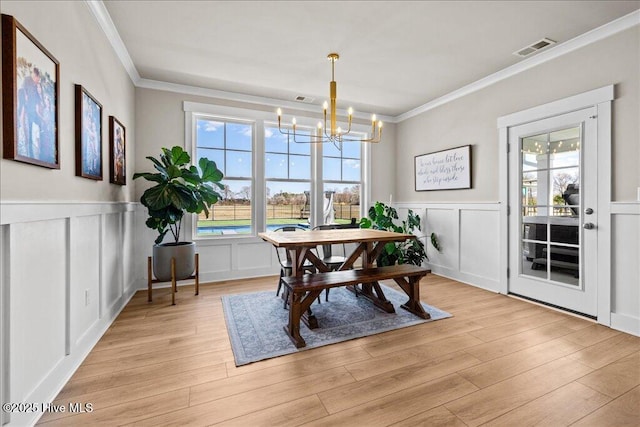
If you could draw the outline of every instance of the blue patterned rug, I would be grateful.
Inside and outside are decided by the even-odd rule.
[[[283,330],[288,321],[288,310],[283,309],[283,300],[272,291],[222,296],[223,307],[236,365],[239,366],[266,359],[344,341],[450,317],[449,313],[423,303],[424,309],[431,315],[431,319],[425,320],[418,317],[401,308],[408,298],[405,294],[382,285],[385,295],[394,305],[396,313],[387,313],[379,309],[364,298],[356,298],[354,294],[344,288],[335,288],[330,291],[329,302],[325,302],[322,294],[323,303],[314,302],[311,308],[317,319],[320,327],[311,331],[302,321],[300,331],[307,344],[305,348],[297,349]]]

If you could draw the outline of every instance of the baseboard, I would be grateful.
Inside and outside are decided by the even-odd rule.
[[[499,280],[484,277],[468,273],[463,272],[439,265],[428,264],[429,268],[431,269],[432,273],[464,283],[476,287],[493,292],[499,293]]]
[[[640,318],[622,314],[615,313],[611,312],[611,328],[640,337]]]

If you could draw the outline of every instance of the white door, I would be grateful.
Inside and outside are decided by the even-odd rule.
[[[597,194],[597,155],[596,108],[594,107],[509,128],[509,271],[508,288],[511,293],[591,316],[597,315]]]

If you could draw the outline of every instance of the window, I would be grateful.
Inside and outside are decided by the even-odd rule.
[[[224,175],[222,197],[210,210],[209,219],[202,215],[187,218],[194,239],[255,238],[257,233],[288,224],[314,226],[329,222],[348,223],[351,218],[359,218],[362,214],[360,207],[366,194],[363,167],[368,158],[368,145],[358,142],[344,143],[341,151],[330,144],[296,143],[279,131],[273,112],[184,101],[187,145],[191,152],[194,164],[204,157],[214,161]],[[295,133],[305,139],[304,132],[315,132],[315,119],[300,117]],[[357,133],[366,130],[364,126],[359,126]],[[323,211],[333,215],[324,217]]]
[[[322,223],[348,223],[353,218],[359,218],[361,214],[360,209],[362,174],[361,160],[362,156],[362,142],[343,142],[341,150],[329,143],[323,144],[323,188],[324,192],[323,219]]]
[[[311,187],[311,144],[303,144],[295,143],[290,136],[281,133],[276,126],[266,125],[264,138],[265,144],[266,216],[267,230],[290,224],[308,223],[311,211],[310,191]],[[300,135],[308,134],[309,131],[299,130]]]
[[[253,182],[253,169],[252,164],[254,127],[253,123],[225,120],[210,117],[196,116],[195,137],[196,164],[203,157],[215,161],[217,166],[224,174],[223,184],[225,189],[221,191],[223,198],[210,208],[210,215],[207,219],[203,213],[199,216],[197,222],[197,236],[205,236],[227,234],[248,234],[253,232],[252,206]]]

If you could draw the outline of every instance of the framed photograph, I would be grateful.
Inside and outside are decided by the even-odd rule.
[[[464,146],[427,154],[415,156],[415,191],[441,190],[458,189],[466,189],[471,188],[471,145]]]
[[[97,180],[103,180],[102,169],[102,105],[84,88],[80,85],[75,85],[75,121],[76,155],[76,175],[87,178]]]
[[[126,185],[126,166],[125,149],[126,137],[125,126],[113,116],[109,116],[109,129],[110,175],[110,183],[122,185]]]
[[[58,130],[59,116],[59,63],[16,19],[9,15],[2,14],[2,40],[3,132],[3,157],[9,159],[53,169],[59,169],[59,134]]]

